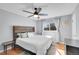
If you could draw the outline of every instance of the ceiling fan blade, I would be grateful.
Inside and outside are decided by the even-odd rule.
[[[35,16],[33,15],[29,15],[31,16],[27,16],[30,17]]]
[[[49,14],[38,14],[41,16],[47,16]]]
[[[33,14],[34,13],[24,10],[22,11],[25,12]]]
[[[40,8],[39,7],[37,11],[38,13],[43,9]]]

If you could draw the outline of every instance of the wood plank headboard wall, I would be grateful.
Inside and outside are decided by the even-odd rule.
[[[13,40],[16,44],[16,34],[18,33],[31,32],[35,32],[35,27],[29,26],[13,26]]]
[[[13,26],[13,32],[16,33],[27,32],[34,32],[35,31],[34,27],[28,26]]]

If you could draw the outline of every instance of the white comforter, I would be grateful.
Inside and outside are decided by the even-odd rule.
[[[38,35],[37,37],[37,35],[29,38],[17,38],[16,43],[18,45],[28,50],[37,54],[38,55],[42,55],[46,54],[47,50],[50,46],[52,42],[52,39],[47,37]]]

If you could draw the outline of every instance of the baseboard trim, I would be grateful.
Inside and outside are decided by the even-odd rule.
[[[5,50],[0,50],[0,53],[4,51]]]
[[[0,50],[0,54],[2,52],[4,52],[4,50]],[[11,47],[6,50],[12,49],[12,47]]]

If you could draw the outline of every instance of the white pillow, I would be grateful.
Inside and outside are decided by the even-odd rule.
[[[28,32],[28,37],[32,37],[36,34],[34,32]]]
[[[27,38],[28,37],[28,33],[26,31],[25,33],[21,33],[22,38]]]

